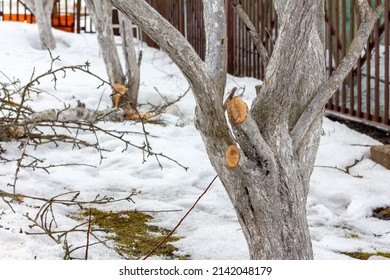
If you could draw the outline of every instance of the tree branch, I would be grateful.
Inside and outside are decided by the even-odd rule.
[[[261,36],[257,31],[254,25],[250,19],[248,15],[244,10],[241,5],[240,0],[233,0],[232,5],[237,15],[238,15],[245,25],[248,32],[251,37],[256,48],[262,60],[265,67],[267,67],[269,60],[269,56],[268,52],[263,44],[263,40]]]
[[[294,144],[294,148],[297,149],[305,135],[316,118],[318,117],[329,100],[349,73],[359,58],[362,52],[373,27],[383,10],[383,6],[379,6],[374,12],[371,8],[366,0],[357,0],[360,13],[361,13],[362,22],[356,36],[352,42],[349,51],[328,81],[324,82],[319,88],[313,98],[304,111],[291,132],[291,136]]]
[[[206,66],[210,76],[213,80],[220,81],[222,80],[224,85],[226,80],[227,56],[226,19],[224,9],[224,0],[216,0],[212,1],[203,1],[203,17],[205,26],[206,42],[206,53],[205,58]]]
[[[179,67],[190,83],[194,86],[202,88],[204,83],[211,80],[207,73],[205,64],[201,59],[194,49],[181,33],[148,4],[144,1],[134,0],[109,0],[113,5],[131,20],[135,24],[142,27],[143,31],[157,43]]]
[[[275,152],[271,148],[266,142],[261,134],[259,128],[249,112],[244,113],[241,111],[245,110],[242,106],[238,106],[228,101],[232,100],[233,96],[237,88],[233,88],[225,104],[229,116],[229,110],[229,106],[235,106],[235,108],[230,108],[233,111],[233,117],[229,117],[230,124],[235,137],[235,141],[239,144],[241,150],[245,156],[253,162],[257,162],[266,177],[271,174],[271,170],[275,170],[276,164],[274,156]],[[234,116],[238,116],[239,115],[245,119],[238,121]],[[240,115],[238,111],[243,114]]]
[[[195,207],[200,200],[207,192],[210,188],[214,182],[218,177],[218,175],[216,175],[203,192],[198,198],[192,206],[185,214],[176,226],[170,231],[168,235],[166,235],[150,252],[142,259],[145,260],[151,256],[158,248],[162,246],[163,243],[167,241],[170,236],[172,236],[177,229],[190,213]]]

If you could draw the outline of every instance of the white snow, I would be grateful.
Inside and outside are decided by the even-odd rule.
[[[119,199],[125,197],[135,190],[138,194],[132,198],[136,203],[122,202],[99,206],[103,209],[115,211],[132,209],[153,211],[170,210],[182,210],[178,212],[154,212],[153,224],[172,229],[216,175],[210,164],[201,139],[193,124],[194,114],[194,99],[190,93],[160,117],[167,126],[147,124],[146,128],[153,151],[167,155],[190,169],[185,170],[170,160],[160,158],[163,170],[153,156],[149,157],[144,164],[142,152],[132,147],[122,153],[124,146],[121,142],[101,134],[99,144],[111,152],[104,152],[105,158],[99,166],[100,156],[93,148],[74,149],[66,144],[39,146],[36,150],[28,148],[28,153],[46,160],[45,165],[53,164],[82,163],[96,166],[68,166],[49,169],[50,175],[41,170],[22,169],[18,176],[16,192],[29,196],[50,198],[62,194],[69,199],[73,195],[66,192],[80,191],[79,200],[92,200],[99,194]],[[390,221],[382,221],[371,217],[373,208],[390,206],[390,171],[370,160],[369,145],[381,145],[377,141],[351,130],[344,125],[325,119],[321,144],[312,178],[307,207],[315,259],[351,259],[342,251],[390,252]],[[182,254],[189,254],[194,259],[248,259],[248,250],[233,208],[220,182],[217,180],[176,232],[183,238],[175,244]],[[26,197],[23,203],[11,203],[12,208],[0,198],[0,259],[63,259],[63,239],[58,243],[46,235],[32,235],[28,232],[42,232],[38,229],[29,227],[32,223],[26,216],[34,217],[43,203]],[[46,72],[50,65],[49,52],[39,50],[38,33],[34,25],[0,22],[0,70],[10,78],[20,78],[23,84],[28,82],[35,67],[35,74]],[[46,92],[31,97],[29,104],[35,111],[51,108],[63,108],[64,103],[74,106],[79,99],[89,108],[97,108],[101,96],[100,109],[110,108],[111,104],[108,87],[96,88],[101,84],[96,79],[79,72],[74,73],[68,72],[67,78],[58,80],[56,91],[50,78],[43,79],[39,87]],[[188,83],[177,68],[163,52],[143,46],[143,57],[141,71],[140,103],[165,104],[156,89],[168,99],[173,100],[188,89]],[[55,67],[79,64],[89,61],[93,72],[106,78],[103,61],[99,54],[99,48],[94,34],[72,34],[54,30],[57,47],[52,53],[54,57],[60,56],[61,61],[55,63]],[[228,76],[227,91],[234,86],[246,87],[240,91],[249,104],[255,95],[254,85],[261,83],[257,79]],[[78,208],[55,205],[53,209],[56,219],[55,230],[69,229],[78,223],[68,216]],[[7,184],[14,182],[15,164],[0,164],[0,190],[8,192],[14,191]],[[120,259],[115,251],[102,245],[90,248],[89,259]],[[122,123],[100,123],[101,128],[142,132],[142,126],[138,123],[126,122]],[[18,158],[22,152],[17,148],[20,143],[1,143],[7,158]],[[75,247],[85,244],[85,234],[72,233],[68,237],[68,243]],[[130,134],[126,137],[137,145],[142,145],[146,138],[138,134]],[[362,159],[348,174],[333,167],[342,169]],[[82,139],[94,141],[95,136],[80,132]],[[83,257],[84,250],[75,251],[74,257]],[[0,72],[0,83],[8,79]]]

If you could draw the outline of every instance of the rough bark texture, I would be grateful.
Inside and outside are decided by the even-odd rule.
[[[50,49],[55,49],[56,45],[54,36],[52,30],[51,21],[51,17],[53,6],[55,1],[49,0],[40,0],[36,1],[28,0],[24,0],[25,3],[30,10],[35,16],[39,32],[40,39],[41,43],[41,48],[45,50]]]
[[[90,13],[92,20],[94,24],[101,53],[106,67],[106,71],[110,82],[113,86],[117,83],[125,85],[126,78],[121,66],[119,56],[116,48],[112,26],[112,6],[109,2],[101,0],[86,0],[85,3],[87,8]]]
[[[260,55],[264,66],[267,66],[269,61],[269,55],[267,50],[263,44],[263,40],[260,33],[257,31],[254,25],[250,19],[247,13],[243,9],[239,0],[232,0],[232,4],[235,11],[237,15],[238,15],[245,25],[252,39],[257,51]]]
[[[313,121],[321,115],[321,111],[336,90],[349,73],[362,53],[364,47],[374,25],[383,11],[383,6],[379,6],[375,11],[371,9],[370,5],[364,0],[357,0],[362,22],[358,30],[357,34],[352,42],[347,54],[329,79],[329,80],[320,84],[314,96],[311,101],[306,107],[304,112],[302,113],[291,134],[294,142],[294,146],[297,148],[308,133],[308,129]]]
[[[280,31],[266,71],[264,83],[244,121],[229,123],[225,116],[225,105],[230,107],[230,101],[224,104],[223,100],[226,77],[226,20],[224,12],[224,0],[203,1],[206,39],[206,52],[205,61],[201,60],[194,50],[181,34],[144,1],[130,0],[109,0],[134,22],[140,26],[173,60],[180,68],[192,87],[196,102],[196,126],[202,136],[210,161],[223,184],[233,204],[249,247],[250,257],[254,259],[313,259],[312,246],[306,216],[306,202],[309,189],[309,183],[319,143],[322,115],[316,113],[308,122],[304,123],[304,134],[297,147],[292,132],[310,104],[316,99],[317,93],[325,77],[324,12],[324,0],[297,1],[275,0],[275,6],[279,17]],[[233,145],[238,146],[239,158],[238,166],[225,157]],[[322,106],[314,108],[318,112],[324,110]]]
[[[86,0],[85,2],[87,7],[90,12],[96,31],[100,48],[105,64],[108,77],[112,86],[119,84],[124,86],[128,89],[126,92],[120,94],[119,106],[122,108],[131,108],[136,109],[137,105],[140,80],[140,71],[135,51],[134,41],[131,21],[125,18],[120,15],[120,27],[122,39],[122,45],[125,61],[126,72],[125,74],[121,65],[119,56],[115,42],[112,26],[112,4],[103,0]]]
[[[139,88],[140,84],[140,66],[137,59],[135,48],[133,33],[133,29],[131,21],[120,13],[119,12],[120,26],[120,32],[122,39],[122,47],[124,55],[126,68],[126,73],[128,89],[124,98],[124,99],[129,101],[131,107],[136,108],[137,104]]]

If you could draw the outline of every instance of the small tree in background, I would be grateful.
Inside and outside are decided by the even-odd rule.
[[[136,109],[137,103],[140,80],[140,70],[135,51],[132,25],[129,19],[120,16],[120,31],[122,39],[122,45],[125,61],[126,72],[124,72],[121,64],[114,37],[112,25],[112,3],[101,0],[86,0],[85,2],[88,9],[95,27],[100,48],[105,64],[108,77],[111,84],[117,91],[113,96],[114,107],[121,107],[127,109]]]
[[[52,31],[52,27],[51,16],[53,8],[55,1],[51,0],[23,0],[28,8],[35,16],[39,32],[39,35],[41,44],[41,48],[45,50],[50,48],[50,50],[55,49],[56,45],[54,36]]]

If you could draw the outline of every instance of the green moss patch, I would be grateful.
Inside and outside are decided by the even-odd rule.
[[[341,252],[341,253],[349,256],[353,258],[363,260],[367,260],[372,256],[379,256],[387,258],[390,258],[390,253],[379,252],[375,253],[359,252]]]
[[[166,229],[148,224],[154,218],[146,213],[130,211],[116,213],[114,212],[106,212],[95,209],[91,209],[91,225],[93,229],[98,229],[106,231],[108,234],[106,238],[110,240],[114,241],[116,250],[122,255],[129,259],[139,259],[148,254],[170,231]],[[189,256],[180,256],[176,255],[177,248],[170,243],[180,240],[180,237],[172,236],[167,239],[167,241],[154,252],[153,255],[162,257],[165,259],[189,259]],[[89,218],[90,210],[87,209],[82,212],[83,219]]]

